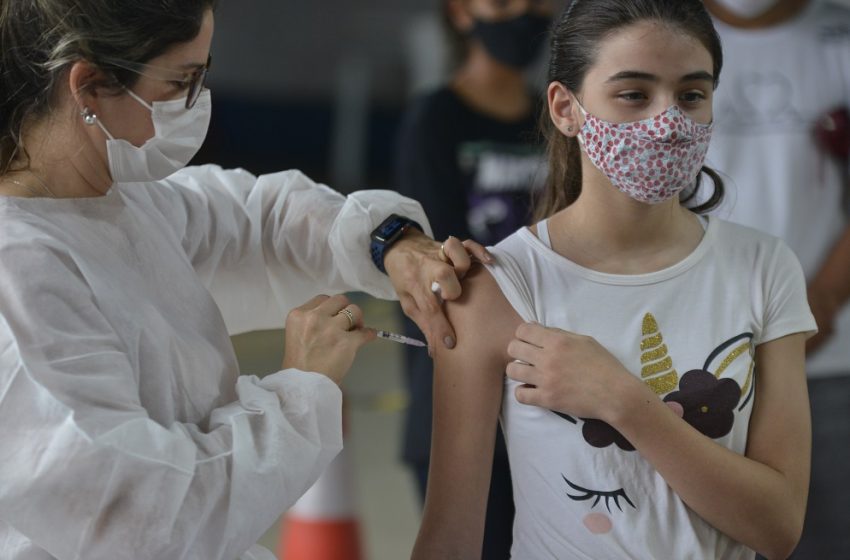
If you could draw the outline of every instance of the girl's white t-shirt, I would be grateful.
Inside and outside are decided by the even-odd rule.
[[[555,253],[549,246],[546,222],[538,224],[538,239],[527,229],[520,230],[492,249],[498,264],[488,267],[509,302],[523,319],[593,337],[699,431],[737,453],[744,454],[754,395],[754,352],[757,345],[797,332],[813,333],[817,328],[807,303],[803,273],[795,256],[778,238],[712,217],[700,244],[689,256],[669,268],[642,275],[607,274],[584,268]],[[516,508],[512,555],[517,558],[552,559],[751,559],[755,552],[719,532],[688,508],[657,472],[619,433],[603,422],[572,417],[518,402],[514,395],[518,383],[506,378],[501,420],[509,452]]]

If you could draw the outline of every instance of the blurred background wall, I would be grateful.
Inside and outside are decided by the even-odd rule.
[[[359,188],[385,188],[391,185],[394,140],[404,106],[413,94],[436,86],[447,74],[447,55],[439,22],[439,0],[242,0],[221,0],[216,16],[216,28],[213,45],[213,66],[209,79],[214,101],[214,114],[207,143],[195,163],[214,162],[227,167],[240,166],[258,174],[296,167],[346,193]],[[531,80],[542,83],[545,60],[531,72]]]
[[[227,166],[241,166],[258,173],[296,167],[344,192],[357,188],[386,186],[389,182],[393,140],[403,106],[412,90],[432,85],[441,78],[443,55],[436,18],[437,0],[319,0],[222,0],[217,12],[213,53],[214,61],[209,83],[213,91],[215,110],[209,140],[196,162],[212,161]],[[411,48],[418,40],[420,47]]]

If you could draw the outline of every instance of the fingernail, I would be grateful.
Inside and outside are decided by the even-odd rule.
[[[444,339],[444,345],[449,349],[453,349],[455,346],[455,342],[454,338],[450,336],[446,336]]]
[[[429,345],[427,348],[427,350],[429,358],[433,358],[433,348]]]
[[[485,262],[488,263],[493,263],[494,261],[494,259],[491,254],[487,253],[485,253]]]

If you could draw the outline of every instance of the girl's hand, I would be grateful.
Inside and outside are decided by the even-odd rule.
[[[592,418],[607,421],[615,412],[621,389],[640,384],[612,354],[591,337],[580,335],[554,328],[547,328],[535,323],[523,323],[516,330],[515,339],[508,344],[508,354],[514,361],[508,364],[506,372],[509,378],[524,384],[516,388],[516,398],[520,403],[537,406],[583,418]]]
[[[331,296],[319,295],[289,313],[286,321],[283,369],[292,368],[324,374],[338,384],[349,370],[360,347],[376,337],[376,331],[363,327],[361,310],[343,295]]]
[[[483,246],[470,240],[462,241],[451,236],[441,245],[412,227],[386,254],[384,264],[391,281],[399,297],[402,309],[423,331],[431,348],[439,343],[450,349],[454,347],[456,339],[454,331],[442,309],[442,300],[454,300],[461,296],[460,281],[468,271],[474,258],[484,262],[492,262],[492,258]]]

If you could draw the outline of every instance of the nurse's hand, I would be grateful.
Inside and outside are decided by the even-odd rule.
[[[404,313],[414,321],[424,333],[431,349],[438,343],[450,349],[454,347],[456,339],[454,331],[443,311],[442,300],[454,300],[461,296],[461,280],[470,268],[474,258],[483,262],[492,262],[492,258],[483,246],[471,240],[463,241],[450,236],[442,245],[412,227],[404,236],[392,246],[385,256],[384,265],[397,294]]]
[[[376,338],[376,332],[372,329],[364,327],[362,321],[362,312],[359,307],[349,302],[348,298],[343,295],[328,296],[320,294],[303,305],[290,311],[286,321],[283,369],[291,368],[323,374],[339,384],[350,368],[360,347]]]

